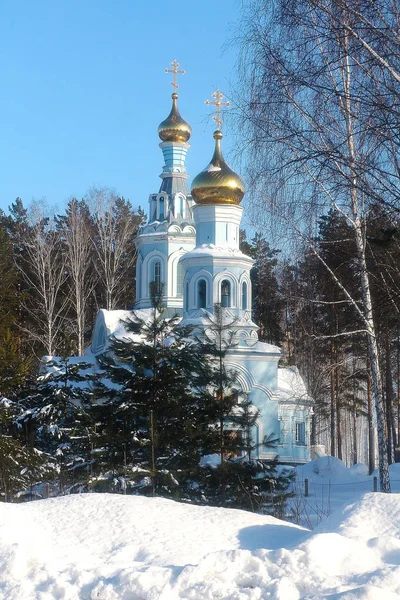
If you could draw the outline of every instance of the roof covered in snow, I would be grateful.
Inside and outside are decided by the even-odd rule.
[[[305,384],[296,366],[292,366],[284,368],[278,368],[278,390],[282,400],[291,401],[298,401],[300,398],[302,402],[307,401],[312,402],[312,398],[308,394]]]

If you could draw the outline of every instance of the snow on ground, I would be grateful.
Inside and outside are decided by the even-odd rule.
[[[347,468],[342,461],[334,457],[324,456],[296,468],[296,481],[294,488],[296,495],[290,502],[290,508],[295,517],[295,521],[305,526],[313,529],[323,520],[333,512],[339,509],[344,505],[360,499],[366,493],[374,490],[373,480],[376,476],[379,490],[379,474],[377,470],[369,476],[367,465],[359,464]],[[400,462],[389,466],[392,493],[400,493]],[[305,498],[305,479],[308,479],[309,496]]]
[[[0,504],[0,600],[177,600],[181,598],[193,600],[323,600],[400,600],[400,494],[360,493],[353,502],[342,504],[336,498],[337,509],[313,531],[269,517],[236,510],[187,505],[163,499],[101,494],[84,494],[20,504]],[[332,478],[343,483],[366,477],[362,466],[350,471],[334,460],[322,458],[302,468],[320,479]]]
[[[0,504],[0,598],[10,600],[90,599],[109,600],[122,599],[126,600],[185,597],[204,598],[202,594],[194,596],[179,596],[180,592],[161,592],[165,586],[170,586],[184,569],[200,563],[205,555],[212,561],[215,551],[222,555],[238,549],[249,552],[261,547],[275,549],[284,544],[295,543],[308,533],[304,529],[272,518],[241,511],[216,508],[192,506],[163,499],[126,496],[111,494],[82,494],[22,504]]]

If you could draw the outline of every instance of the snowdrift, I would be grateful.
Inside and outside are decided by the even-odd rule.
[[[194,506],[167,500],[106,494],[88,494],[38,501],[20,505],[0,504],[0,598],[6,600],[172,600],[182,598],[193,600],[258,600],[269,598],[276,600],[323,599],[391,600],[400,597],[400,496],[368,493],[359,501],[335,512],[313,532],[273,518],[236,510]]]

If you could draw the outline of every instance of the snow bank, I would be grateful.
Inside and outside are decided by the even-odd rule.
[[[193,600],[258,600],[269,598],[276,600],[325,599],[391,600],[400,597],[400,495],[370,494],[332,515],[314,532],[268,517],[230,509],[192,506],[167,500],[104,494],[88,494],[33,502],[21,505],[0,504],[0,600],[52,600],[56,598],[68,600],[172,600],[182,598]]]
[[[376,470],[372,475],[368,475],[368,469],[366,465],[360,463],[348,468],[337,458],[329,456],[324,456],[296,468],[296,480],[294,486],[295,496],[289,504],[296,521],[306,526],[314,529],[323,520],[333,512],[340,510],[346,505],[361,499],[365,493],[373,491],[374,487],[373,478],[377,477],[379,490],[379,474]],[[390,465],[389,469],[392,492],[400,493],[400,463]],[[305,479],[308,479],[308,497],[304,497],[305,489]]]

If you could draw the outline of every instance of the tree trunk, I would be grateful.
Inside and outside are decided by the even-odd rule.
[[[383,405],[381,376],[378,351],[373,314],[368,268],[366,260],[365,247],[366,242],[365,225],[359,216],[358,179],[356,165],[356,155],[353,125],[353,114],[350,91],[351,87],[351,74],[350,59],[348,50],[349,42],[348,34],[345,34],[343,43],[344,57],[344,82],[345,98],[343,104],[343,113],[346,121],[347,139],[347,144],[349,156],[350,194],[352,210],[352,217],[361,283],[364,319],[369,339],[369,351],[372,380],[372,390],[376,413],[378,437],[380,486],[382,492],[390,493],[390,483],[387,454],[387,442],[385,434],[384,411]],[[344,14],[344,22],[347,15]]]
[[[343,438],[342,423],[340,403],[339,396],[339,369],[337,365],[335,369],[335,393],[336,415],[337,443],[337,457],[341,460],[343,460]],[[337,349],[336,350],[335,358],[336,360],[336,364],[338,360]]]
[[[333,456],[336,456],[336,436],[335,419],[336,409],[335,386],[335,382],[334,351],[334,342],[332,339],[331,346],[331,358],[330,381],[330,428],[331,450],[330,454]]]

